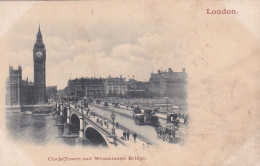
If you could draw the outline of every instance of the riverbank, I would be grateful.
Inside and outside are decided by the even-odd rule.
[[[34,113],[50,113],[52,109],[53,111],[54,107],[52,104],[40,104],[38,105],[30,105],[14,106],[8,106],[6,107],[6,111],[19,112],[27,112],[25,111],[29,112],[27,111]]]

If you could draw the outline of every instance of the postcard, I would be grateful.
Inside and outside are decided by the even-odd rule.
[[[214,0],[210,1],[198,0],[181,1],[177,0],[165,1],[132,0],[122,1],[0,1],[0,55],[1,79],[0,104],[1,108],[0,125],[0,165],[43,166],[116,165],[183,166],[229,166],[260,165],[260,114],[259,110],[260,82],[259,76],[260,70],[260,3],[256,0],[247,1],[243,0]]]

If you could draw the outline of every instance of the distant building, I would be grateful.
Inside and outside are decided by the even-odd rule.
[[[33,104],[34,102],[33,96],[34,92],[34,86],[28,83],[28,79],[26,80],[22,80],[22,67],[18,65],[18,69],[14,69],[11,65],[9,68],[9,76],[6,83],[6,105],[24,105]]]
[[[100,78],[81,78],[79,79],[77,78],[73,80],[69,80],[68,83],[67,87],[65,89],[66,96],[75,97],[89,97],[91,98],[104,97],[105,93],[104,83],[104,79]]]
[[[38,32],[37,34],[37,38],[33,48],[33,52],[34,70],[34,88],[35,86],[34,93],[34,103],[36,104],[40,104],[47,103],[46,88],[46,51],[44,43],[43,43],[41,31],[39,26]]]
[[[125,97],[132,98],[150,98],[155,97],[151,95],[153,94],[149,92],[149,82],[145,82],[139,81],[133,79],[129,79],[127,82],[127,93]]]
[[[18,70],[14,70],[13,67],[10,66],[9,69],[9,78],[7,79],[6,86],[6,105],[20,105],[21,101],[21,97],[20,92],[21,94],[22,80],[22,69],[20,65],[18,68]]]
[[[43,104],[47,102],[46,89],[46,70],[45,66],[46,58],[46,51],[45,46],[42,40],[42,36],[41,31],[39,26],[36,41],[33,48],[34,73],[34,83],[32,82],[28,82],[28,78],[26,81],[22,80],[22,67],[20,66],[19,65],[17,71],[15,68],[14,70],[12,66],[9,66],[9,78],[7,79],[6,86],[6,105],[18,105],[39,104]]]
[[[149,90],[154,93],[160,96],[161,97],[175,97],[182,98],[186,97],[187,94],[186,89],[187,79],[187,75],[184,67],[182,72],[172,72],[174,71],[170,68],[169,67],[168,71],[162,71],[158,70],[158,73],[152,73],[151,76],[149,80]]]
[[[104,79],[100,79],[92,78],[91,79],[87,79],[84,84],[85,86],[85,96],[88,97],[93,98],[97,98],[104,97],[105,95]]]
[[[127,89],[126,78],[122,78],[122,76],[119,77],[121,78],[116,77],[118,78],[113,78],[109,76],[110,77],[106,78],[104,82],[105,90],[106,95],[111,96],[124,95],[127,91]]]
[[[62,98],[66,96],[66,94],[65,89],[61,89],[63,90],[58,90],[57,95],[58,98]]]
[[[134,79],[129,79],[127,82],[127,92],[143,91],[145,91],[149,90],[149,82],[146,82],[138,81]]]
[[[57,90],[57,86],[47,86],[46,89],[46,94],[48,97],[49,98],[56,98],[57,96],[58,91]]]

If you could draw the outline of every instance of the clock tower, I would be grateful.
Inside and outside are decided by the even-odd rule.
[[[43,44],[41,31],[39,26],[36,43],[35,42],[33,50],[34,68],[34,104],[42,104],[47,102],[46,93],[46,70],[45,66],[46,58],[46,52],[45,45]]]

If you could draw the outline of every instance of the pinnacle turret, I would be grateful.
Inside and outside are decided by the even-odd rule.
[[[42,36],[40,28],[40,24],[39,23],[39,27],[37,36]]]
[[[39,26],[37,36],[36,42],[34,46],[36,49],[36,47],[39,48],[44,48],[45,47],[43,43],[41,31],[40,27],[40,23]]]
[[[37,37],[37,41],[39,41],[37,42],[42,41],[42,36],[40,28],[40,24],[39,27]]]

